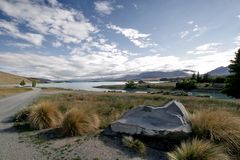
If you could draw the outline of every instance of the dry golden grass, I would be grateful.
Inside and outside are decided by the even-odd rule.
[[[169,160],[229,160],[229,157],[224,153],[224,149],[222,147],[218,146],[215,145],[208,141],[193,139],[192,141],[182,142],[180,146],[175,149],[174,151],[167,153]]]
[[[117,119],[128,110],[139,105],[149,105],[158,106],[170,100],[175,99],[183,103],[187,110],[191,113],[202,108],[227,108],[230,110],[235,110],[240,107],[240,104],[234,101],[219,100],[207,98],[192,97],[184,96],[183,97],[179,96],[169,96],[159,95],[143,94],[121,93],[113,93],[79,92],[73,93],[67,93],[61,94],[47,95],[40,100],[46,101],[50,101],[58,103],[60,110],[64,113],[70,109],[76,106],[81,110],[90,110],[98,114],[101,121],[101,128],[108,126],[112,122]]]
[[[227,149],[230,153],[236,153],[238,154],[240,150],[240,118],[234,114],[228,111],[217,109],[213,110],[206,110],[200,111],[195,114],[192,115],[191,118],[193,133],[199,137],[204,138],[208,138],[215,142],[220,143],[222,143]]]
[[[65,114],[62,125],[62,128],[65,135],[73,136],[78,135],[82,135],[94,132],[95,131],[99,128],[100,124],[100,122],[99,118],[97,114],[87,112],[79,109],[80,108],[74,107]]]
[[[61,112],[58,109],[58,108],[55,103],[50,102],[48,101],[44,101],[46,102],[41,102],[31,108],[31,111],[29,115],[29,121],[32,127],[36,128],[34,129],[38,129],[53,128],[58,127],[61,125],[63,117]]]
[[[19,93],[30,91],[33,89],[29,88],[17,88],[13,87],[15,88],[5,87],[4,88],[0,88],[0,98],[3,97],[8,96]]]
[[[19,84],[23,79],[26,83],[30,83],[32,82],[28,79],[24,77],[8,73],[4,72],[1,72],[0,70],[0,84]]]

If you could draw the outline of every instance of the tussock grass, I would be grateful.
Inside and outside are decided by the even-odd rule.
[[[211,139],[213,141],[219,143],[221,143],[227,148],[228,152],[233,153],[239,153],[240,149],[240,117],[239,117],[228,111],[219,109],[211,110],[207,109],[209,110],[203,110],[196,113],[191,116],[192,128],[194,134],[198,136],[198,137]]]
[[[17,122],[24,122],[28,121],[29,116],[31,111],[31,108],[29,107],[27,108],[25,108],[21,110],[14,115],[14,121]]]
[[[36,129],[42,129],[59,127],[61,124],[63,117],[57,106],[53,103],[48,101],[44,101],[40,102],[31,108],[31,111],[29,115],[29,121],[32,127]]]
[[[128,136],[124,136],[122,140],[122,142],[125,146],[134,150],[142,155],[144,155],[146,151],[146,147],[145,147],[144,143],[137,139],[132,138],[134,137]]]
[[[97,114],[89,113],[87,113],[87,112],[75,107],[76,108],[73,108],[66,113],[63,120],[62,127],[65,135],[73,136],[78,135],[82,135],[96,131],[99,127],[100,126],[100,122],[99,118]]]
[[[182,142],[180,146],[175,149],[174,151],[167,153],[169,160],[229,160],[229,157],[224,153],[224,149],[222,147],[214,145],[209,141],[200,140],[196,139],[191,140],[193,141]]]

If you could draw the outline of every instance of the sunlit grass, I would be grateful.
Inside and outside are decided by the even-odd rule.
[[[74,136],[78,135],[82,135],[94,132],[95,131],[99,128],[100,124],[100,122],[99,118],[97,114],[91,113],[91,111],[84,111],[79,109],[79,108],[76,107],[71,109],[65,114],[62,124],[62,128],[64,132],[65,135]]]
[[[235,153],[239,154],[240,148],[240,117],[230,112],[225,110],[216,109],[208,110],[210,109],[206,110],[203,110],[196,113],[191,116],[192,127],[193,133],[199,137],[212,140],[214,142],[218,143],[222,143],[227,149],[230,153]]]
[[[33,128],[38,129],[53,128],[58,127],[61,125],[63,117],[61,113],[58,109],[55,103],[46,101],[47,102],[41,102],[36,105],[32,106],[29,116],[29,120],[30,124]]]
[[[194,139],[193,140],[185,142],[182,142],[179,147],[177,147],[174,151],[167,153],[169,160],[228,160],[230,159],[222,147],[214,145],[214,144],[209,141]]]

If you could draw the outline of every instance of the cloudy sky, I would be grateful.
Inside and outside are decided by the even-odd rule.
[[[204,73],[217,67],[222,66],[227,66],[234,55],[234,53],[240,45],[240,0],[234,0],[127,0],[31,0],[0,0],[0,70],[26,76],[39,77],[53,79],[76,79],[118,76],[126,74],[143,72],[144,71],[169,71],[179,69],[191,69]]]

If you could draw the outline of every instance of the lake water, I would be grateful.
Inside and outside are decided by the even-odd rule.
[[[64,82],[66,83],[47,83],[37,84],[38,87],[45,87],[50,88],[48,87],[57,88],[61,88],[68,89],[79,90],[96,91],[102,91],[111,90],[109,89],[99,88],[95,88],[93,87],[104,85],[121,85],[127,83],[125,82],[70,82],[72,83],[68,82]]]

